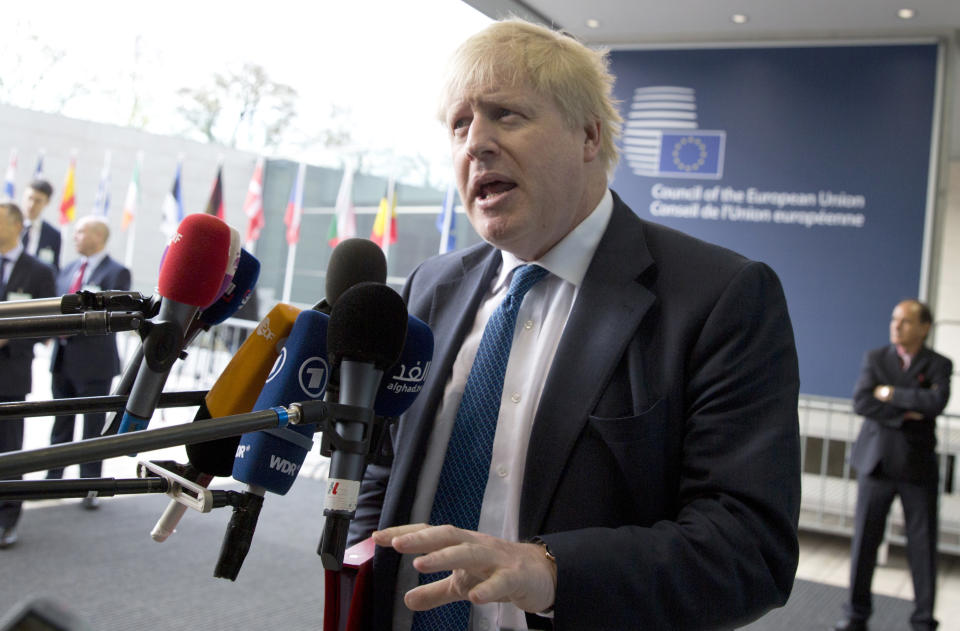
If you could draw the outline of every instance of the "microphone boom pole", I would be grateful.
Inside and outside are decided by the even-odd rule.
[[[106,412],[122,410],[129,396],[119,395],[56,399],[48,401],[21,401],[0,403],[0,421],[29,417],[52,416],[68,414]],[[162,393],[157,408],[186,407],[200,405],[208,391],[182,391]]]

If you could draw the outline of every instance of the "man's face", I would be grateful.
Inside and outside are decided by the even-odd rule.
[[[28,187],[24,193],[23,204],[23,211],[25,215],[30,221],[34,221],[38,219],[49,202],[49,197],[44,193]]]
[[[486,241],[525,260],[537,259],[564,237],[590,213],[598,200],[588,199],[586,193],[587,163],[596,159],[597,143],[584,129],[570,129],[554,101],[527,88],[494,85],[489,88],[469,90],[452,98],[446,110],[445,121],[450,137],[457,184],[471,225]]]
[[[74,239],[76,250],[81,256],[90,256],[97,253],[104,248],[105,242],[103,232],[100,226],[94,222],[86,222],[78,224],[74,234]]]
[[[0,249],[7,251],[16,247],[19,242],[22,225],[12,217],[8,209],[4,207],[0,207]]]
[[[930,328],[930,323],[920,323],[920,308],[915,302],[905,301],[898,304],[893,311],[890,323],[890,342],[910,350],[918,349],[922,344]]]

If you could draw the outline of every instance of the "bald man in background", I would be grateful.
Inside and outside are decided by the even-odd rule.
[[[55,398],[102,396],[109,394],[113,377],[120,373],[120,361],[114,334],[88,336],[80,335],[58,338],[55,343],[51,364],[53,394]],[[130,290],[132,273],[126,267],[111,258],[105,249],[110,233],[107,223],[99,217],[87,216],[78,221],[74,234],[74,242],[79,258],[64,267],[57,279],[57,293],[62,295],[81,291]],[[75,414],[56,416],[51,435],[51,444],[72,442],[74,434]],[[84,414],[83,439],[100,436],[105,418],[105,413]],[[80,464],[80,477],[100,477],[103,463],[96,461]],[[88,509],[97,508],[97,498],[92,495],[83,499],[83,506]],[[63,468],[48,470],[47,479],[60,479],[63,475]]]

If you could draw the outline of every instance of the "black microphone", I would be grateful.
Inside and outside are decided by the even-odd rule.
[[[57,297],[0,302],[0,318],[12,318],[56,315],[77,314],[89,311],[140,311],[148,318],[155,316],[159,308],[159,299],[152,296],[144,296],[139,292],[109,290],[96,292],[82,291]]]
[[[359,238],[351,238],[339,242],[332,252],[327,266],[325,287],[326,297],[312,308],[328,315],[342,293],[353,286],[362,282],[386,283],[387,265],[382,249],[371,240]]]
[[[121,331],[137,330],[144,321],[144,314],[140,312],[123,312],[90,311],[76,314],[52,315],[0,318],[0,339],[13,338],[39,338],[76,335],[104,335]]]
[[[383,372],[393,366],[400,357],[406,335],[408,316],[404,301],[394,290],[381,283],[364,282],[353,286],[340,295],[331,312],[327,341],[328,356],[333,366],[339,367],[339,404],[373,409]],[[367,457],[365,451],[347,451],[340,449],[332,452],[324,508],[325,521],[319,552],[325,569],[341,570],[349,524],[354,515]],[[362,423],[337,419],[334,429],[341,440],[363,444],[364,434],[370,429]]]

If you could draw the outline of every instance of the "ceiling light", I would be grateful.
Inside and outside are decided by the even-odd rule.
[[[913,9],[908,8],[898,9],[897,13],[898,17],[902,19],[907,20],[914,18],[917,12]]]
[[[749,17],[745,14],[733,14],[731,17],[731,21],[736,24],[744,24],[749,21]]]
[[[587,19],[585,23],[587,27],[592,28],[594,29],[599,27],[600,26],[600,22],[596,19],[590,18],[591,19]]]

